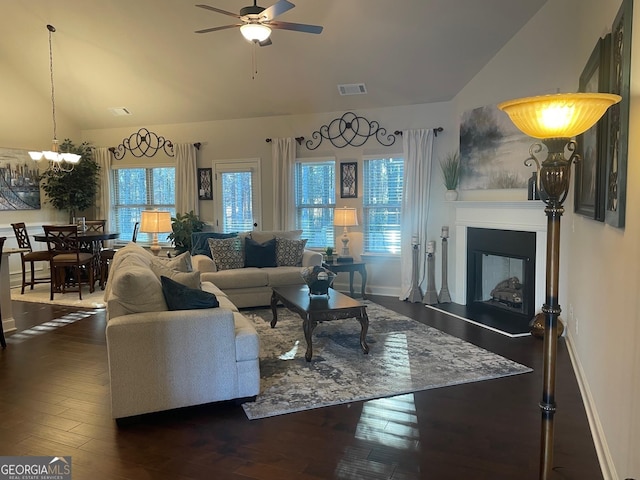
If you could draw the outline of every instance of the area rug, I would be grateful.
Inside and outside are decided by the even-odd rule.
[[[499,378],[533,371],[527,367],[389,310],[370,301],[365,301],[370,322],[367,337],[370,354],[364,355],[359,344],[360,325],[354,318],[320,323],[313,333],[313,356],[310,363],[305,360],[306,343],[303,332],[301,318],[284,308],[278,309],[278,323],[273,330],[269,324],[273,314],[267,309],[242,312],[254,323],[260,338],[261,392],[254,401],[242,404],[246,415],[251,420],[351,402],[392,396],[430,389]]]
[[[104,291],[97,287],[93,293],[89,293],[88,285],[83,287],[82,296],[82,300],[79,299],[78,292],[69,292],[64,294],[56,293],[52,302],[50,299],[50,284],[35,284],[33,291],[26,287],[25,293],[21,295],[21,287],[16,287],[11,289],[11,300],[16,301],[20,301],[61,305],[82,308],[98,309],[107,307],[104,301]]]

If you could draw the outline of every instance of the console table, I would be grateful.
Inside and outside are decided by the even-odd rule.
[[[338,262],[335,259],[331,262],[323,262],[323,267],[335,273],[348,272],[350,277],[349,281],[350,295],[354,297],[354,289],[353,284],[354,276],[354,272],[359,272],[361,279],[361,295],[362,299],[365,299],[365,290],[367,278],[367,274],[365,264],[364,262]]]

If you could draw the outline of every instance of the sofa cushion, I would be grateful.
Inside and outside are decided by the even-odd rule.
[[[192,235],[192,245],[191,254],[192,256],[199,255],[206,255],[211,258],[212,256],[211,251],[209,247],[208,240],[209,238],[220,239],[232,238],[238,235],[235,233],[229,233],[207,232],[193,232]]]
[[[159,264],[174,270],[184,272],[192,272],[193,270],[191,255],[189,252],[184,252],[181,254],[171,258],[159,257],[152,257],[152,264]]]
[[[119,316],[132,313],[166,311],[168,308],[163,295],[160,280],[150,268],[137,265],[121,265],[119,269],[112,270],[112,291],[108,298],[109,319]]]
[[[194,309],[215,308],[219,307],[219,303],[216,297],[213,293],[206,292],[197,288],[190,288],[165,276],[160,277],[164,297],[169,310],[187,310]]]
[[[196,289],[200,289],[201,285],[200,277],[201,273],[199,271],[191,272],[185,272],[176,270],[169,268],[162,263],[153,262],[151,265],[151,269],[158,278],[159,280],[163,275],[190,288]]]
[[[245,240],[245,259],[244,263],[245,267],[256,267],[260,268],[267,267],[276,267],[276,239],[274,238],[263,243],[260,243],[248,237]]]
[[[252,267],[229,270],[206,274],[206,278],[222,290],[241,289],[255,287],[264,287],[269,285],[269,276],[265,269],[261,269]]]
[[[263,243],[271,239],[278,237],[282,238],[295,239],[300,239],[301,233],[302,235],[302,230],[292,230],[288,231],[250,231],[250,237],[259,243]]]
[[[269,268],[265,270],[269,277],[269,286],[272,287],[292,285],[299,285],[304,284],[304,280],[301,275],[302,267],[295,267],[289,266],[285,267]]]
[[[302,266],[302,261],[304,250],[307,240],[294,240],[281,237],[276,237],[276,254],[277,266]]]
[[[239,269],[244,267],[244,252],[243,241],[238,237],[232,237],[234,238],[222,239],[217,239],[209,238],[208,241],[211,253],[216,265],[217,270]]]

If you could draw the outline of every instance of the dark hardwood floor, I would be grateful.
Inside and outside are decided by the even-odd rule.
[[[18,331],[8,336],[9,347],[0,353],[0,455],[71,455],[74,480],[129,479],[253,479],[272,480],[295,479],[538,479],[541,384],[541,341],[530,337],[511,339],[424,307],[385,297],[372,297],[373,301],[535,369],[534,373],[426,391],[392,398],[342,405],[254,421],[247,420],[241,407],[232,401],[138,417],[134,423],[118,428],[110,416],[108,371],[104,332],[105,318],[104,311],[79,312],[72,308],[20,302],[13,302]],[[555,477],[561,479],[602,479],[586,416],[564,341],[560,342],[557,377],[557,412],[555,424]]]

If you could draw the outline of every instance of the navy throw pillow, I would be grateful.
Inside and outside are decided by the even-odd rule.
[[[219,307],[219,302],[214,294],[198,289],[194,289],[173,280],[165,276],[161,276],[162,291],[169,310],[182,310],[197,309],[214,308]]]
[[[208,238],[223,239],[237,237],[237,233],[229,233],[207,232],[193,232],[192,235],[192,248],[190,252],[192,256],[197,254],[206,255],[212,258],[211,250],[208,244]]]
[[[256,267],[260,268],[267,267],[276,267],[276,237],[262,244],[248,237],[245,240],[245,267]]]

